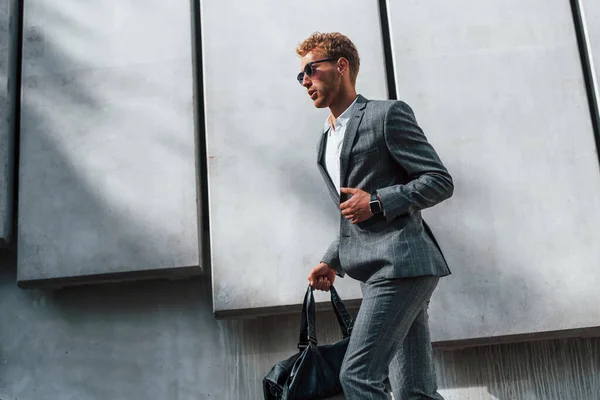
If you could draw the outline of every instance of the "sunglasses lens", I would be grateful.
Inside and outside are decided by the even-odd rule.
[[[309,77],[311,77],[313,73],[313,67],[312,62],[307,64],[306,65],[304,69],[304,74],[305,74]]]
[[[301,85],[305,76],[311,77],[314,71],[313,68],[313,63],[311,62],[307,64],[306,64],[304,68],[303,72],[299,73],[297,77],[297,78]]]

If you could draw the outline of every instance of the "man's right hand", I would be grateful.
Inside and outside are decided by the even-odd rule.
[[[335,280],[336,276],[336,270],[325,263],[321,261],[321,263],[312,269],[308,276],[308,280],[312,288],[319,290],[328,291],[333,284]]]

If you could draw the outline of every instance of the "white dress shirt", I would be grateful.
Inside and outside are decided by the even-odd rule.
[[[351,115],[351,109],[356,102],[358,96],[353,102],[335,121],[335,126],[331,125],[329,116],[326,120],[324,127],[324,132],[328,132],[325,153],[325,169],[328,173],[339,194],[340,192],[340,157],[346,129]]]

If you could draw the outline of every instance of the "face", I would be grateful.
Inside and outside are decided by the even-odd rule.
[[[313,72],[310,77],[305,73],[302,84],[307,90],[309,96],[317,108],[322,108],[329,107],[340,91],[341,83],[341,78],[337,68],[337,63],[334,61],[326,61],[313,64]],[[323,53],[317,50],[313,50],[301,58],[301,71],[304,71],[305,66],[311,62],[328,58]]]

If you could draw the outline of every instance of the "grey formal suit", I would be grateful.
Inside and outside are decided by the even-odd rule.
[[[422,219],[421,210],[433,206],[450,197],[453,192],[453,180],[418,125],[412,110],[406,103],[399,101],[370,101],[359,95],[352,107],[340,155],[340,187],[359,188],[369,193],[378,192],[386,215],[377,215],[361,223],[353,224],[341,216],[339,234],[321,259],[334,268],[339,276],[347,275],[362,282],[363,300],[344,362],[341,379],[347,399],[375,400],[390,398],[384,392],[383,382],[389,377],[396,399],[439,399],[431,357],[427,311],[429,299],[440,277],[451,273],[432,233]],[[324,150],[327,144],[327,132],[324,132],[319,145],[318,164],[336,206],[349,198],[337,192],[324,165]]]
[[[342,187],[358,188],[370,193],[378,191],[385,211],[385,217],[377,216],[355,226],[341,217],[339,236],[328,248],[322,260],[337,270],[339,276],[347,275],[363,282],[374,278],[399,278],[429,275],[444,276],[451,273],[429,229],[423,222],[420,210],[430,207],[450,197],[453,192],[453,180],[418,125],[411,109],[406,103],[399,101],[369,101],[360,95],[353,107],[344,139],[340,159],[340,183]],[[323,164],[323,157],[327,133],[322,134],[319,148],[318,165],[337,207],[349,197],[338,194]]]

